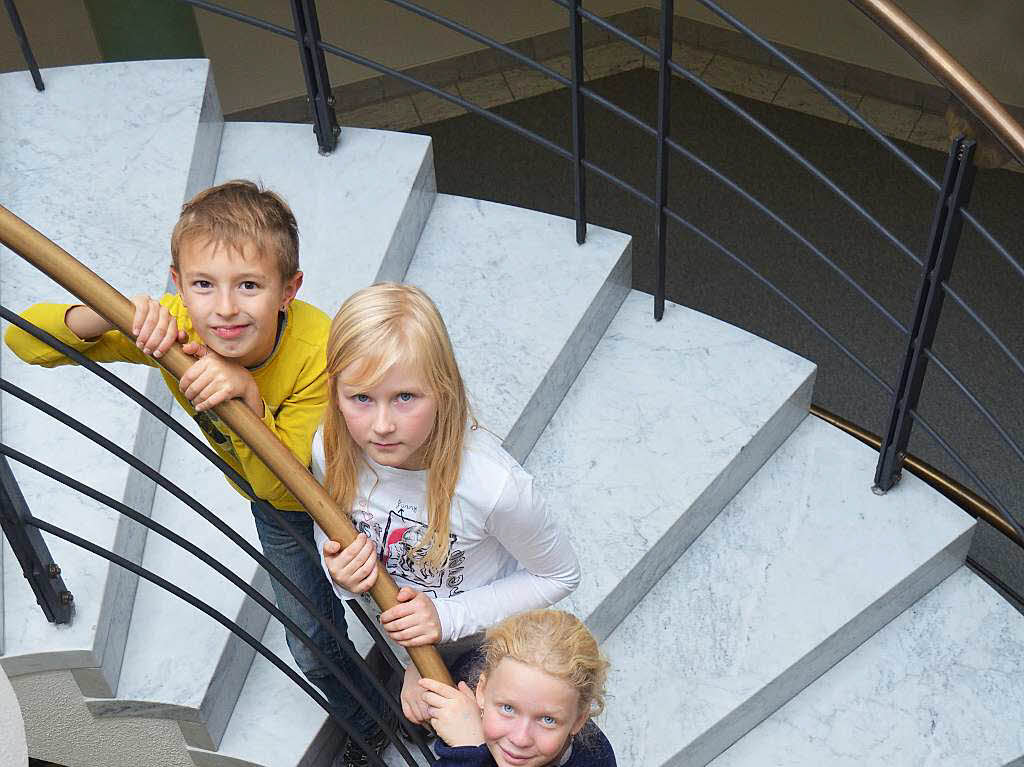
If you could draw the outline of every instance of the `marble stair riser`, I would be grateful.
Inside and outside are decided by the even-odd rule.
[[[632,290],[532,453],[526,465],[537,477],[560,524],[569,532],[582,562],[583,583],[563,604],[584,618],[598,639],[606,638],[805,416],[813,387],[814,365],[717,320],[672,304],[661,322],[653,320],[651,297]],[[755,364],[767,380],[754,395],[736,382]],[[613,551],[616,566],[606,567]]]
[[[7,115],[16,121],[4,134],[29,140],[5,144],[14,153],[0,161],[16,175],[2,181],[9,194],[3,203],[129,295],[142,290],[158,294],[167,280],[169,234],[182,200],[212,181],[223,120],[207,61],[124,63],[48,71],[46,93],[23,95],[15,82],[2,82]],[[26,617],[49,637],[34,646],[79,641],[81,649],[24,652],[18,642],[9,643],[2,663],[9,675],[50,668],[71,668],[84,693],[104,695],[116,688],[124,641],[123,619],[130,614],[136,576],[65,544],[51,542],[51,550],[60,549],[64,576],[76,598],[76,617],[63,634],[54,633],[40,616]],[[3,302],[16,310],[33,301],[59,299],[63,290],[5,253]],[[124,406],[124,398],[94,379],[83,388],[70,386],[66,371],[41,371],[51,378],[36,393],[56,387],[61,390],[47,399],[62,406],[71,392],[95,391],[97,415],[110,406],[123,412],[113,423],[136,411]],[[118,516],[107,539],[98,519],[85,536],[137,562],[145,544],[145,529]],[[112,432],[107,418],[96,428],[122,445],[133,445],[136,455],[146,461],[159,460],[162,425],[140,413],[134,435]],[[123,474],[122,489],[107,493],[148,514],[154,486],[134,471],[118,468]],[[81,522],[62,523],[62,492],[49,490],[43,507],[33,506],[43,516],[74,530]],[[74,473],[71,465],[99,449],[91,446],[83,453],[65,449],[51,465]],[[152,373],[139,369],[124,377],[140,389],[156,394]],[[176,84],[164,90],[160,106],[145,98],[156,82]],[[5,373],[17,380],[22,362],[8,358]],[[94,469],[84,480],[93,484],[110,469]],[[25,616],[27,612],[8,595],[6,608]],[[62,130],[37,130],[36,122],[62,125]],[[92,580],[98,588],[85,587]]]
[[[914,477],[905,477],[898,490],[879,498],[867,488],[878,454],[821,421],[808,416],[603,645],[613,664],[609,683],[618,693],[619,717],[606,721],[610,738],[624,745],[622,760],[654,765],[706,764],[963,563],[974,527],[973,520]],[[633,712],[641,705],[649,712],[645,719]]]
[[[1019,672],[1024,659],[1024,617],[966,567],[962,567],[711,763],[713,767],[746,767],[784,762],[792,767],[885,767],[906,764],[941,764],[953,767],[998,767],[1024,759],[1024,683]]]

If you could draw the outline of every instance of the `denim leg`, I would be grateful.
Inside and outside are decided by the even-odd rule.
[[[258,534],[265,556],[288,577],[315,606],[322,615],[330,618],[347,647],[354,653],[354,647],[348,637],[343,603],[338,599],[323,569],[280,523],[278,515],[287,514],[292,527],[314,547],[311,519],[305,513],[273,510],[265,512],[253,504],[252,509]],[[277,607],[303,631],[340,669],[354,684],[377,711],[384,712],[384,703],[324,626],[309,613],[290,592],[271,577]],[[349,721],[361,735],[370,735],[379,728],[330,672],[322,661],[299,639],[287,631],[286,636],[289,648],[297,664],[308,680],[321,690],[338,716]]]

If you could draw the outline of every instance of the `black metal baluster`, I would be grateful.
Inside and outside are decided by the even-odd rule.
[[[976,142],[966,140],[961,136],[952,143],[930,233],[928,251],[916,300],[914,318],[899,382],[894,393],[892,410],[880,451],[873,488],[878,493],[885,493],[899,480],[913,422],[912,411],[916,409],[928,361],[927,351],[931,347],[941,312],[944,296],[943,283],[949,278],[964,219],[959,209],[968,204],[975,174],[975,167],[972,160]]]
[[[30,515],[23,495],[5,456],[0,456],[0,526],[20,563],[25,577],[29,582],[36,596],[37,601],[48,621],[59,624],[70,623],[73,608],[73,596],[67,589],[61,577],[61,571],[51,556],[39,530],[26,522]]]
[[[570,41],[572,60],[572,85],[571,90],[572,112],[574,187],[575,198],[576,240],[578,244],[584,244],[586,237],[585,169],[583,163],[585,152],[584,102],[580,92],[584,78],[583,66],[582,21],[579,12],[581,0],[572,0],[570,7]]]
[[[43,91],[45,87],[39,71],[38,66],[30,46],[28,38],[13,0],[4,0],[4,4],[11,22],[14,32],[18,39],[27,65],[36,88],[39,91]]]
[[[668,66],[671,60],[673,37],[674,0],[662,0],[661,9],[661,46],[659,60],[659,80],[657,170],[656,207],[657,222],[656,226],[657,240],[657,274],[654,316],[659,322],[664,315],[666,270],[666,230],[667,220],[665,210],[667,203],[668,177],[668,157],[666,149],[666,139],[669,135],[671,94],[671,72]]]
[[[291,0],[292,11],[307,90],[307,99],[310,105],[314,132],[317,138],[320,154],[329,154],[335,149],[340,131],[334,108],[335,102],[326,65],[319,26],[315,0]]]

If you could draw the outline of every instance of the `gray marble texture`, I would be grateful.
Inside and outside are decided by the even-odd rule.
[[[964,566],[711,763],[713,767],[742,767],[769,764],[791,767],[888,767],[892,765],[945,765],[949,767],[1000,767],[1024,756],[1024,617]]]
[[[895,489],[881,498],[868,489],[877,453],[814,417],[808,417],[755,475],[603,645],[612,663],[609,710],[602,725],[625,765],[702,765],[711,760],[962,564],[975,521],[911,475]]]
[[[178,719],[202,725],[188,729],[188,741],[215,749],[240,690],[255,651],[211,618],[148,581],[139,582],[125,646],[121,675],[115,699],[90,699],[87,704],[96,716],[142,716]],[[155,533],[149,533],[142,566],[171,581],[224,614],[258,637],[265,627],[268,614],[218,574],[173,543]],[[259,545],[248,502],[228,485],[222,474],[175,434],[169,432],[160,469],[162,474],[194,497],[258,549]],[[160,488],[154,501],[152,519],[189,540],[272,599],[267,577],[250,557],[166,489]],[[202,440],[198,425],[176,404],[173,409],[174,417]]]
[[[583,573],[580,586],[562,605],[586,619],[593,633],[603,640],[639,601],[806,415],[815,371],[814,364],[724,322],[670,303],[661,322],[654,321],[652,297],[632,290],[525,463],[534,474],[561,526],[567,531],[580,558]]]
[[[429,136],[346,127],[332,155],[320,156],[309,125],[230,123],[225,126],[216,176],[218,183],[236,178],[250,178],[281,194],[295,213],[300,235],[300,266],[306,276],[298,297],[319,307],[332,316],[351,293],[378,280],[401,280],[405,274],[417,240],[429,214],[435,193],[433,162]]]
[[[218,749],[214,751],[196,748],[188,749],[198,767],[329,767],[332,757],[340,742],[340,733],[329,720],[323,709],[266,658],[257,654]],[[276,620],[271,619],[261,640],[279,658],[295,670],[295,665],[285,642],[284,630]],[[365,654],[373,644],[354,615],[349,614],[347,618],[351,637],[358,650]]]
[[[507,205],[438,194],[405,281],[422,287],[436,302],[446,323],[479,423],[500,436],[518,461],[534,442],[627,291],[622,274],[628,272],[629,236],[590,225],[586,245],[576,245],[574,221]]]
[[[199,177],[202,163],[212,175],[212,157],[195,150],[209,72],[208,62],[187,60],[107,64],[46,70],[46,91],[38,93],[17,73],[0,75],[0,185],[5,205],[125,293],[161,293],[167,281],[169,236],[192,176]],[[55,628],[44,620],[12,556],[5,556],[5,670],[12,675],[54,668],[77,668],[98,689],[115,682],[119,653],[108,627],[128,619],[132,587],[103,560],[52,538],[49,545],[76,600],[73,623]],[[139,494],[128,486],[129,470],[109,455],[10,396],[3,395],[3,441],[121,500]],[[120,395],[79,369],[46,370],[25,365],[2,349],[4,376],[123,445],[134,445],[140,413]],[[14,468],[31,508],[41,516],[107,548],[119,548],[130,557],[140,554],[143,536],[121,524],[119,515],[18,466]],[[0,300],[15,311],[35,302],[70,300],[67,293],[6,249],[0,248]],[[147,370],[119,365],[116,371],[139,390],[146,388]],[[206,110],[209,134],[219,117]]]

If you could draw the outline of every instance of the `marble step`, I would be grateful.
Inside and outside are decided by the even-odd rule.
[[[975,523],[970,517],[911,475],[883,497],[869,490],[877,453],[809,415],[603,644],[612,664],[608,687],[616,693],[602,724],[624,765],[705,765],[963,564]]]
[[[266,658],[256,655],[228,725],[217,751],[190,748],[189,752],[197,767],[329,767],[340,742],[340,732],[328,719],[323,709]],[[261,641],[294,670],[298,670],[286,645],[284,628],[272,618]],[[360,652],[367,652],[372,642],[354,616],[348,615],[349,635]]]
[[[534,473],[561,525],[567,530],[582,561],[582,584],[562,605],[584,618],[599,639],[606,638],[806,415],[816,370],[812,363],[735,327],[681,306],[668,304],[662,321],[654,322],[652,297],[632,290],[530,455],[526,468]]]
[[[172,61],[116,63],[45,70],[46,91],[36,92],[23,72],[0,75],[0,183],[2,203],[125,293],[162,293],[168,282],[169,238],[183,200],[212,182],[223,121],[207,60]],[[108,695],[116,688],[137,578],[69,544],[47,537],[50,549],[76,602],[72,623],[56,627],[47,623],[9,548],[4,555],[4,669],[11,676],[69,667],[85,695]],[[0,353],[2,375],[134,452],[153,466],[160,462],[164,428],[91,374],[73,367],[51,370],[25,365],[4,347]],[[6,394],[2,397],[3,441],[147,514],[153,502],[153,485],[90,442]],[[30,509],[45,519],[136,561],[142,556],[146,530],[119,515],[13,463]],[[71,295],[7,250],[0,247],[0,298],[5,306],[18,311],[37,301],[71,301]],[[146,391],[168,408],[171,400],[154,370],[121,365],[117,372],[135,388]]]
[[[522,463],[629,291],[631,275],[631,237],[591,224],[584,246],[575,243],[575,221],[507,205],[439,194],[405,280],[423,288],[438,305],[448,328],[474,411],[482,425],[503,438],[505,449]]]
[[[300,297],[333,313],[345,296],[378,279],[402,279],[436,194],[429,136],[347,128],[334,154],[320,157],[307,125],[227,123],[224,130],[215,182],[248,177],[281,194],[293,209],[300,228],[300,264],[305,276]],[[121,682],[113,699],[88,701],[96,716],[146,716],[177,719],[189,746],[216,750],[256,652],[236,636],[200,612],[147,583],[140,586],[131,620]],[[259,636],[269,617],[254,602],[175,545],[151,535],[143,565],[178,582],[184,578],[191,592]],[[227,485],[221,474],[175,435],[169,435],[161,469],[259,547],[248,503]],[[255,562],[179,501],[161,491],[153,517],[211,553],[269,596],[269,580]],[[191,421],[177,407],[178,420]]]
[[[965,566],[961,568],[712,762],[710,767],[742,767],[782,763],[790,767],[888,767],[892,765],[942,764],[951,767],[996,767],[1024,763],[1024,617]]]

